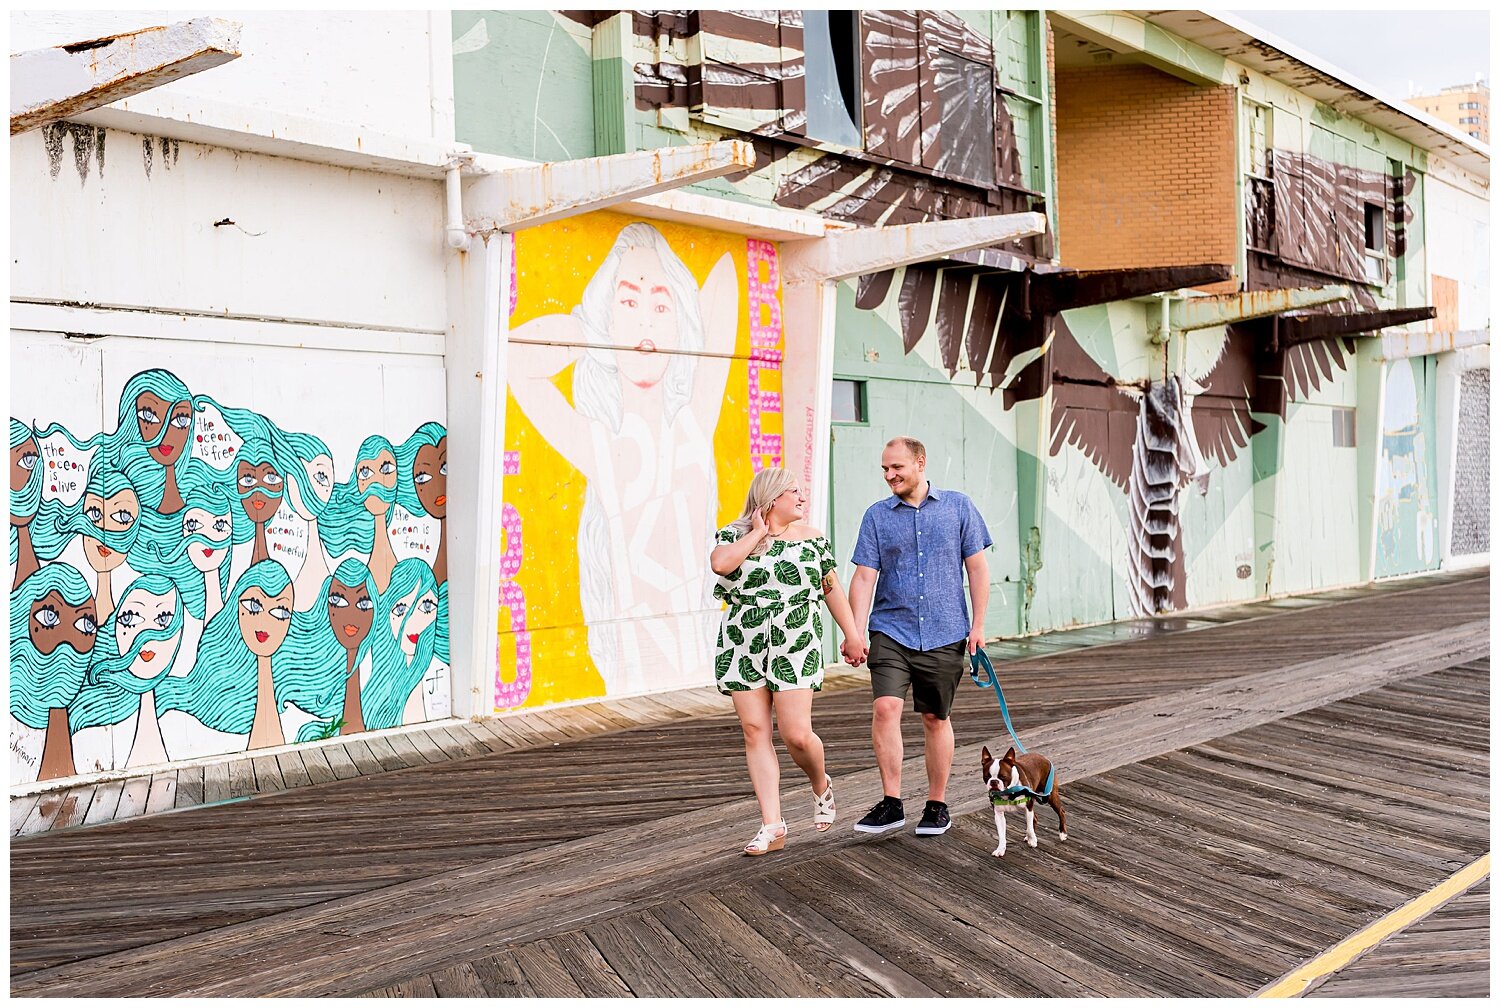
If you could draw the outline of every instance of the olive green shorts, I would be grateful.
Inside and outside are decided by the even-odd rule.
[[[908,648],[884,633],[877,631],[871,634],[868,663],[874,697],[897,696],[904,700],[910,687],[915,710],[944,720],[948,718],[957,688],[968,667],[966,639],[925,651]]]

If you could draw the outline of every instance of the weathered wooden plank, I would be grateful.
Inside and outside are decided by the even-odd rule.
[[[204,803],[205,785],[205,768],[201,766],[185,767],[178,771],[175,808],[195,807]]]
[[[306,786],[311,783],[311,778],[305,767],[302,750],[293,749],[275,755],[276,762],[280,772],[281,779],[287,789]]]
[[[151,777],[136,777],[126,779],[114,817],[117,820],[139,816],[145,813],[150,793]]]
[[[430,730],[398,733],[383,738],[389,744],[393,751],[409,766],[418,766],[424,763],[437,763],[446,761],[449,757],[430,737]]]
[[[475,752],[487,754],[506,752],[511,748],[492,734],[481,729],[474,722],[462,722],[449,727],[451,731],[460,733],[476,747]]]
[[[224,801],[231,797],[229,763],[225,761],[216,761],[205,764],[203,768],[203,799],[205,803],[210,803]]]
[[[683,968],[672,968],[669,962],[676,962],[675,957],[664,957],[653,941],[651,947],[643,946],[636,930],[622,919],[616,918],[594,924],[584,929],[597,949],[636,997],[712,996],[713,992]]]
[[[25,796],[11,798],[10,803],[11,825],[11,835],[17,834],[35,809],[39,800],[39,795],[33,794]]]
[[[378,761],[365,740],[357,738],[352,738],[343,746],[343,751],[357,770],[359,775],[367,775],[372,776],[381,774],[385,772],[385,767]]]
[[[240,797],[255,794],[257,790],[254,762],[249,758],[241,758],[229,761],[229,788],[231,797]]]
[[[176,799],[177,770],[160,772],[150,778],[149,788],[144,813],[151,814],[168,810],[174,807]]]
[[[50,826],[50,830],[60,830],[80,825],[83,821],[94,794],[95,788],[92,784],[73,788],[65,792],[57,815]]]
[[[720,919],[739,926],[717,934],[682,901],[673,901],[653,907],[648,913],[658,924],[668,930],[701,964],[702,969],[726,995],[743,997],[788,996],[793,986],[802,991],[802,996],[819,996],[816,987],[809,982],[792,981],[790,985],[781,984],[780,970],[773,968],[761,970],[759,954],[767,943],[726,910]]]
[[[566,968],[569,976],[580,988],[586,997],[628,997],[632,993],[630,989],[604,958],[586,934],[576,930],[545,941]]]
[[[255,788],[257,792],[282,791],[288,788],[282,776],[277,757],[270,755],[252,757],[250,761],[252,765],[255,777]]]
[[[94,796],[84,820],[84,825],[94,825],[114,820],[125,784],[122,779],[101,784],[96,788]]]
[[[522,974],[512,956],[507,953],[501,953],[474,961],[472,967],[479,978],[485,991],[492,997],[535,997],[535,991]]]
[[[388,771],[402,769],[422,764],[425,760],[418,756],[404,756],[396,751],[387,737],[371,736],[363,740],[369,752],[382,768]]]
[[[526,981],[538,997],[582,997],[586,995],[582,987],[569,974],[568,968],[563,962],[548,940],[544,939],[511,949],[511,956]]]
[[[325,745],[307,747],[302,753],[303,766],[311,784],[321,784],[330,783],[339,779],[338,775],[331,766],[328,759],[328,750],[333,747]]]
[[[487,997],[488,993],[478,974],[472,966],[466,963],[461,963],[454,966],[429,974],[437,997]]]

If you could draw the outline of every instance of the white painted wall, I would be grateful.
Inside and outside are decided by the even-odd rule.
[[[161,87],[153,92],[165,96],[199,98],[376,129],[383,133],[451,140],[451,66],[447,66],[451,25],[447,11],[213,11],[191,10],[103,11],[21,11],[10,16],[11,52],[67,44],[208,15],[242,22],[241,57],[227,65]],[[436,31],[440,45],[429,44]],[[448,94],[441,94],[446,79]]]
[[[1428,176],[1426,186],[1426,247],[1430,273],[1459,281],[1459,330],[1486,329],[1490,321],[1489,256],[1490,240],[1487,190],[1479,191],[1446,180],[1435,172]]]
[[[443,199],[441,182],[358,171],[90,127],[79,127],[58,136],[39,129],[11,140],[11,298],[50,300],[442,333],[448,325],[442,237]]]

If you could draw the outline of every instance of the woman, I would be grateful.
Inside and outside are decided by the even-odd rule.
[[[447,463],[446,454],[446,427],[435,422],[428,422],[421,425],[403,445],[397,448],[398,484],[402,491],[397,501],[415,516],[426,515],[436,520],[438,526],[436,551],[431,563],[434,577],[438,585],[438,607],[435,654],[445,666],[450,660],[448,625],[448,580],[446,550]]]
[[[116,737],[110,739],[111,756],[108,768],[129,768],[166,763],[169,757],[158,721],[154,690],[172,669],[181,644],[185,619],[182,600],[175,584],[162,574],[146,574],[134,580],[124,593],[119,607],[105,623],[98,635],[85,685],[68,710],[71,731],[82,740],[87,729],[123,726]]]
[[[285,486],[287,502],[295,513],[308,524],[304,561],[294,581],[294,592],[301,606],[310,606],[319,594],[320,588],[332,571],[323,550],[318,529],[319,520],[327,508],[335,485],[333,460],[327,445],[315,436],[292,432],[273,433],[273,447],[287,475]]]
[[[124,565],[138,538],[140,527],[137,523],[141,510],[138,494],[126,475],[107,460],[96,460],[91,465],[80,514],[74,515],[65,529],[81,535],[86,561],[97,575],[95,591],[98,617],[101,621],[108,618],[114,608],[112,581],[114,573]]]
[[[821,594],[847,640],[862,648],[864,639],[834,572],[836,565],[829,542],[820,532],[804,523],[805,498],[790,473],[780,467],[763,470],[752,480],[742,517],[718,533],[710,568],[720,577],[714,594],[728,604],[719,632],[715,679],[720,692],[731,695],[744,732],[748,768],[762,816],[762,827],[743,851],[752,857],[783,848],[787,827],[780,814],[778,758],[771,738],[772,714],[793,760],[806,773],[815,793],[814,827],[821,833],[830,827],[836,815],[831,778],[826,774],[822,743],[811,727],[812,692],[821,690],[823,674],[820,644],[823,623],[815,604]]]
[[[278,510],[285,492],[285,479],[279,471],[280,466],[269,441],[253,438],[244,442],[237,457],[236,474],[236,493],[241,505],[234,515],[235,532],[234,541],[238,543],[253,538],[252,565],[269,560],[270,556],[266,535],[266,527]],[[247,524],[253,527],[253,533],[245,528]]]
[[[273,689],[272,658],[287,639],[294,600],[291,582],[283,567],[273,560],[253,564],[237,580],[229,595],[234,603],[224,606],[204,627],[191,670],[185,677],[168,676],[156,687],[159,714],[179,709],[214,731],[244,736],[249,749],[285,744],[285,740]]]
[[[94,596],[83,576],[67,564],[55,563],[44,565],[19,585],[11,595],[10,696],[13,782],[24,783],[76,775],[67,708],[81,691],[94,648],[98,619]],[[33,746],[37,735],[43,735],[40,746]]]
[[[421,697],[413,695],[428,673],[433,660],[436,634],[437,588],[431,570],[424,561],[414,557],[399,562],[393,570],[389,586],[377,599],[374,624],[370,634],[374,638],[371,676],[364,692],[363,704],[366,727],[373,730],[392,727],[422,719]]]
[[[393,506],[397,501],[397,465],[394,447],[388,439],[378,434],[365,439],[358,448],[352,478],[335,486],[318,530],[328,556],[336,559],[353,550],[368,559],[367,565],[381,591],[387,590],[397,561],[389,535]]]
[[[545,440],[585,476],[586,485],[577,534],[580,599],[590,654],[610,696],[681,684],[708,660],[713,617],[710,580],[701,563],[711,540],[718,510],[714,441],[739,320],[738,282],[733,258],[723,254],[701,284],[659,231],[644,222],[624,227],[583,290],[581,302],[569,315],[543,315],[515,328],[515,349],[510,358],[510,390],[518,405]],[[571,366],[571,402],[560,389],[555,378]]]
[[[324,580],[309,607],[294,613],[287,643],[277,654],[274,672],[277,708],[287,712],[289,704],[316,718],[299,726],[294,735],[299,742],[338,734],[349,735],[365,731],[361,694],[363,667],[375,641],[370,632],[375,618],[375,603],[378,593],[368,568],[360,561],[349,558]]]

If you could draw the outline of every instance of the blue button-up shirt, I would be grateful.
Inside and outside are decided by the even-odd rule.
[[[966,639],[971,629],[964,587],[964,560],[993,544],[985,523],[971,499],[956,490],[939,490],[929,484],[928,492],[920,507],[913,507],[894,495],[870,506],[864,514],[853,554],[853,563],[879,571],[868,630],[883,632],[908,648],[926,651]]]

